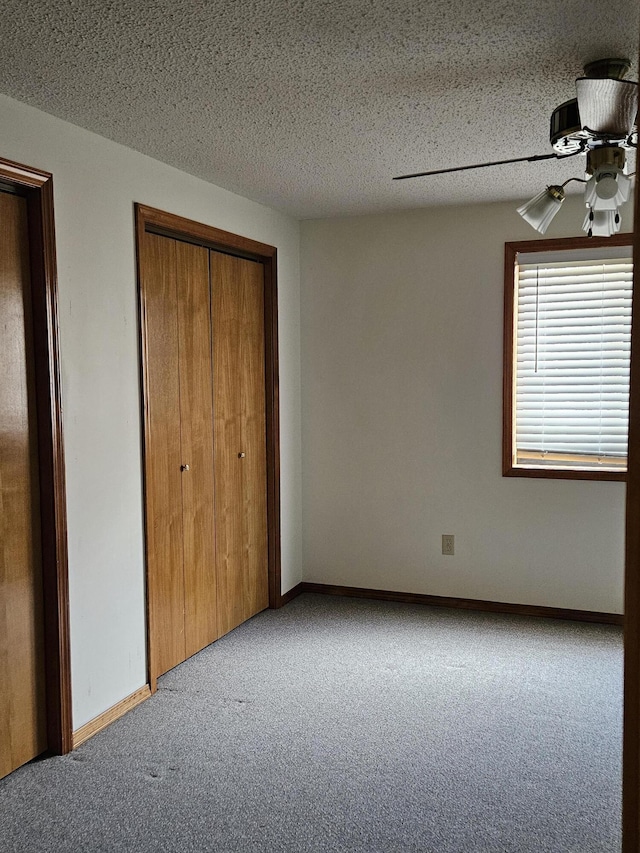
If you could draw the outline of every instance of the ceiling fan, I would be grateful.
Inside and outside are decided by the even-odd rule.
[[[561,185],[551,185],[517,210],[523,218],[543,234],[565,199],[564,186],[572,181],[584,182],[587,213],[583,227],[589,236],[610,236],[621,229],[619,208],[629,197],[632,176],[626,171],[626,150],[637,147],[638,83],[624,79],[631,66],[629,59],[612,58],[594,61],[584,66],[584,76],[576,80],[576,97],[559,105],[552,113],[550,124],[550,142],[554,152],[397,176],[393,180],[402,180],[514,163],[566,158],[586,154],[585,178],[570,178]]]

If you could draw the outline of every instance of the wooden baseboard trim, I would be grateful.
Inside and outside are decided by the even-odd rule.
[[[508,614],[617,625],[623,625],[624,616],[620,614],[560,608],[489,601],[372,589],[303,582],[289,592],[296,590],[296,595],[310,593],[391,601],[415,604]]]
[[[129,711],[150,697],[151,693],[149,685],[145,685],[81,727],[72,733],[72,749],[76,748],[93,736],[121,717]]]
[[[287,604],[302,593],[304,584],[299,582],[298,584],[280,596],[279,606],[281,607]]]

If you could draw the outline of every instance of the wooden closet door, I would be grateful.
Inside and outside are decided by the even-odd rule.
[[[261,263],[211,251],[211,289],[214,381],[216,554],[218,581],[218,614],[220,634],[224,634],[268,606],[268,566],[267,543],[265,379],[264,298],[264,271]]]
[[[42,587],[38,465],[28,243],[26,199],[0,191],[0,351],[2,355],[2,380],[0,384],[0,778],[46,750]]]
[[[182,473],[185,634],[185,658],[190,656],[217,639],[216,587],[214,537],[213,426],[211,327],[209,269],[209,251],[205,248],[177,241],[176,248],[180,369],[180,409],[182,465],[190,467]]]
[[[182,471],[180,404],[178,301],[176,266],[176,241],[146,232],[142,243],[140,265],[143,302],[146,427],[145,446],[145,485],[150,671],[155,675],[162,674],[184,660],[186,656],[184,611],[185,598],[183,554]]]

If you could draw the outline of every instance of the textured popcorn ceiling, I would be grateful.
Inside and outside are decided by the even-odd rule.
[[[550,151],[547,128],[552,108],[575,95],[574,81],[586,61],[609,56],[629,56],[634,60],[631,77],[637,79],[639,28],[637,0],[359,0],[15,0],[0,0],[0,91],[238,193],[303,218],[462,202],[520,198],[535,194],[543,185],[582,173],[584,160],[506,166],[449,176],[391,182],[392,175]]]

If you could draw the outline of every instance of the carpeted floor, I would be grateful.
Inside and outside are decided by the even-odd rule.
[[[156,695],[68,756],[36,761],[0,782],[0,851],[40,852],[226,851],[328,851],[450,853],[606,853],[620,850],[622,671],[622,636],[619,628],[311,595],[304,595],[279,611],[266,611],[163,677]]]

